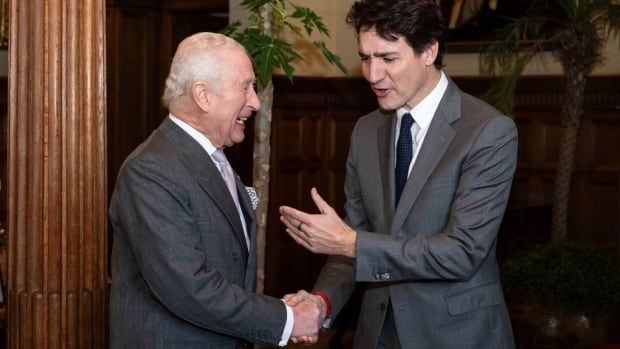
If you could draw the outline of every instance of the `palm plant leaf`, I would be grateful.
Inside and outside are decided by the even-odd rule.
[[[315,28],[322,34],[329,37],[329,32],[327,28],[322,21],[321,17],[318,16],[315,12],[308,8],[294,5],[295,10],[291,16],[300,20],[303,24],[306,31],[307,35],[311,35],[314,28]]]
[[[293,80],[294,69],[291,63],[297,60],[303,60],[303,57],[293,50],[292,45],[278,38],[278,34],[282,28],[288,28],[295,36],[302,37],[304,32],[309,36],[316,30],[323,35],[329,37],[329,31],[318,15],[310,9],[292,4],[294,11],[289,15],[286,9],[287,0],[243,0],[240,4],[251,13],[249,20],[249,26],[241,30],[241,23],[236,21],[219,32],[232,37],[243,45],[248,51],[254,62],[259,82],[263,87],[270,80],[274,69],[281,69],[289,80]],[[314,41],[313,45],[317,47],[329,63],[338,67],[342,72],[346,73],[346,68],[342,63],[340,57],[330,51],[322,41]],[[261,25],[259,13],[261,6],[268,6],[273,11],[272,30],[273,34],[264,33],[261,29]],[[299,21],[303,27],[293,23],[291,19]]]
[[[537,54],[544,50],[545,41],[537,40],[542,34],[542,29],[549,20],[546,16],[512,19],[509,24],[502,28],[493,35],[489,44],[485,47],[485,51],[481,58],[481,67],[484,72],[492,75],[501,77],[494,82],[483,98],[508,115],[512,115],[514,108],[514,96],[518,80],[528,62]]]
[[[271,78],[273,69],[278,68],[282,69],[288,78],[292,80],[293,72],[291,62],[297,59],[303,59],[299,54],[294,51],[292,45],[278,38],[266,35],[257,28],[249,27],[243,31],[234,34],[233,37],[243,45],[248,51],[254,62],[259,81],[263,87]]]
[[[346,74],[347,73],[347,69],[342,62],[341,58],[330,51],[326,46],[324,42],[320,41],[315,41],[314,40],[313,45],[320,49],[323,55],[330,64],[335,65],[337,66],[339,70]]]
[[[620,5],[618,0],[533,0],[524,17],[512,20],[508,25],[497,32],[492,43],[485,48],[481,58],[481,69],[494,76],[501,76],[484,95],[487,100],[509,115],[513,112],[516,83],[527,63],[541,51],[549,51],[561,63],[564,73],[564,83],[560,138],[553,198],[551,235],[553,243],[566,239],[568,232],[567,222],[568,202],[572,172],[574,167],[578,131],[583,111],[583,105],[586,77],[602,59],[603,43],[611,36],[617,36],[620,31]]]

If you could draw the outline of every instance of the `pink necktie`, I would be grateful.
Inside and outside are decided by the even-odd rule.
[[[221,149],[217,149],[213,154],[213,158],[219,163],[221,172],[224,180],[233,200],[238,211],[240,210],[240,206],[237,191],[235,177],[231,167],[224,153]]]

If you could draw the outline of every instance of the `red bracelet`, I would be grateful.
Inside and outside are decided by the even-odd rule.
[[[319,291],[313,291],[312,294],[317,296],[321,298],[325,304],[326,306],[326,313],[325,318],[327,319],[331,317],[331,304],[328,298],[323,292]]]

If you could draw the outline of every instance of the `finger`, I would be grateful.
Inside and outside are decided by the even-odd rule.
[[[306,225],[310,225],[310,222],[312,215],[302,211],[286,206],[281,206],[279,211],[281,215],[290,217],[297,221],[301,221],[302,222]]]
[[[288,223],[292,226],[294,227],[298,227],[302,222],[293,218],[289,216],[283,215],[280,216],[280,217],[283,223]]]
[[[306,231],[298,229],[300,228],[289,221],[287,221],[283,218],[281,218],[282,223],[285,224],[287,233],[293,237],[294,239],[293,235],[294,235],[302,239],[307,243],[308,243],[309,235]],[[303,226],[305,227],[304,229],[308,230],[308,226]]]
[[[303,338],[303,342],[300,341],[300,343],[302,343],[305,345],[309,345],[314,344],[317,342],[318,338],[318,336],[304,336]]]
[[[301,246],[314,253],[315,252],[309,243],[305,239],[305,238],[302,233],[298,232],[295,232],[290,229],[286,229],[286,231],[293,240]]]
[[[294,342],[295,343],[300,343],[305,344],[310,338],[307,336],[300,336],[298,337],[292,337],[292,339]]]
[[[298,229],[299,223],[295,224],[295,222],[293,222],[288,218],[284,216],[281,216],[280,219],[283,224],[289,229],[291,229],[297,231]]]
[[[306,297],[304,294],[301,294],[297,293],[299,294],[294,294],[288,295],[286,296],[290,296],[289,298],[285,300],[289,306],[295,306],[304,301]]]
[[[316,188],[314,186],[311,190],[311,196],[316,206],[322,214],[326,214],[326,213],[334,211],[332,207],[320,196]]]
[[[308,345],[316,343],[318,339],[318,336],[300,336],[298,337],[291,337],[291,340],[292,342],[297,344],[297,343],[305,345]]]
[[[281,216],[281,222],[286,226],[287,230],[287,232],[292,233],[298,236],[303,238],[307,241],[311,234],[309,233],[310,227],[302,222],[297,223],[293,222],[292,222]],[[303,225],[303,229],[299,229],[302,227]]]
[[[309,242],[308,242],[306,237],[303,233],[296,230],[286,229],[286,231],[293,240],[304,247],[308,248]]]

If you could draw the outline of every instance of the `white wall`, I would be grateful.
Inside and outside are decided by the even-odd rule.
[[[331,38],[322,38],[318,35],[313,35],[311,40],[319,39],[325,41],[328,48],[340,56],[349,70],[349,76],[361,76],[357,46],[357,42],[354,31],[345,24],[345,17],[354,0],[291,0],[294,4],[311,8],[321,17],[331,33]],[[283,38],[293,41],[298,52],[305,57],[305,61],[295,63],[295,76],[301,76],[338,77],[343,75],[338,69],[330,66],[318,52],[312,49],[311,41],[292,38],[290,34],[284,34]],[[445,56],[445,71],[452,76],[480,76],[479,65],[479,55],[474,53],[469,54],[449,54]],[[616,39],[607,43],[604,53],[605,63],[596,68],[593,75],[607,75],[620,74],[620,40]],[[561,66],[547,55],[532,61],[526,68],[526,75],[561,75]],[[248,17],[239,6],[240,0],[230,0],[230,15],[231,21]]]

